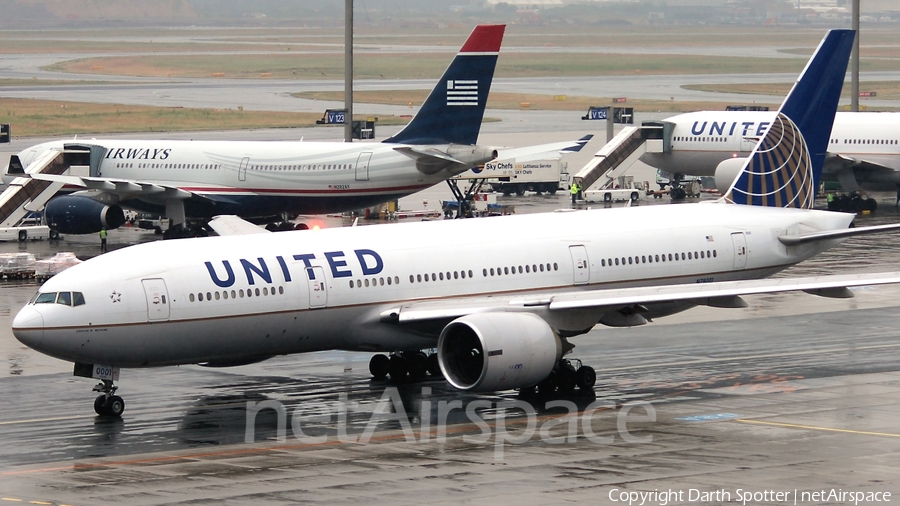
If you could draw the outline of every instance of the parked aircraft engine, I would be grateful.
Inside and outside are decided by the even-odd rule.
[[[725,194],[737,177],[747,160],[747,158],[738,157],[740,158],[731,158],[724,160],[717,165],[715,172],[715,183],[718,190],[721,194]]]
[[[57,197],[48,202],[44,212],[47,224],[61,233],[76,234],[90,234],[99,232],[103,227],[108,230],[118,228],[126,222],[122,208],[117,205],[107,205],[87,197],[69,195]]]
[[[438,342],[438,359],[441,370],[449,383],[458,389],[476,392],[503,390],[532,386],[546,378],[562,356],[562,344],[559,338],[543,319],[530,313],[477,313],[458,318],[450,323],[443,329]]]

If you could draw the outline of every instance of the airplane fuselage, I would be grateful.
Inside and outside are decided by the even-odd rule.
[[[385,315],[416,301],[460,299],[473,296],[521,296],[587,289],[713,282],[767,277],[823,250],[837,241],[787,248],[777,240],[778,235],[847,228],[853,215],[808,210],[757,208],[722,203],[553,213],[485,219],[346,228],[150,243],[119,250],[88,261],[55,276],[41,287],[40,293],[69,292],[84,294],[84,305],[30,304],[14,319],[15,337],[33,348],[65,360],[123,367],[142,367],[197,363],[229,364],[242,359],[329,349],[383,351],[432,348],[441,329],[391,323]],[[573,334],[589,330],[602,315],[588,313],[582,322],[548,313],[540,315],[557,331]],[[693,305],[683,303],[650,305],[650,317],[670,314]]]
[[[203,197],[185,202],[187,215],[196,218],[207,218],[220,214],[255,216],[289,214],[318,214],[356,209],[395,199],[434,185],[447,177],[447,173],[426,174],[418,170],[415,160],[395,150],[398,145],[386,143],[199,141],[116,140],[91,140],[80,144],[97,145],[107,149],[97,167],[81,170],[93,172],[78,175],[107,178],[113,180],[150,181],[162,186],[176,187]],[[161,213],[165,212],[165,193],[156,196],[144,194],[131,199],[123,199],[122,204],[138,210]],[[61,149],[68,141],[53,141],[32,147],[20,154],[25,165],[46,149]]]
[[[776,112],[760,111],[702,111],[673,116],[664,121],[674,123],[670,153],[645,153],[640,159],[650,165],[668,172],[700,176],[714,176],[717,165],[725,159],[748,156],[758,140],[771,123]],[[890,170],[857,172],[859,183],[862,188],[875,191],[896,191],[900,180],[900,113],[877,113],[837,112],[828,145],[828,153],[881,165]],[[836,173],[845,166],[837,160],[828,158],[823,171],[823,181],[837,181]]]

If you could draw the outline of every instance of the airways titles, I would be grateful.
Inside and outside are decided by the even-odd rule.
[[[383,270],[384,264],[380,255],[375,251],[368,249],[355,249],[351,256],[342,251],[323,252],[321,258],[312,253],[291,255],[294,261],[303,262],[310,280],[316,280],[312,261],[324,259],[331,271],[332,277],[337,278],[351,277],[357,274],[354,272],[358,266],[358,271],[363,276],[379,274]],[[272,278],[272,272],[266,259],[261,257],[254,259],[240,259],[235,263],[243,272],[248,285],[255,285],[257,279],[269,284],[273,283]],[[204,263],[211,279],[217,286],[224,288],[234,285],[236,280],[235,268],[230,260],[221,260],[224,276],[220,276],[218,268],[208,261]],[[277,269],[281,271],[285,282],[292,282],[292,274],[284,256],[276,256],[275,261],[278,265]],[[349,260],[353,265],[348,264],[348,258],[355,257],[355,260]]]
[[[739,122],[734,121],[730,122],[724,121],[720,122],[716,121],[695,121],[691,127],[691,134],[695,136],[707,135],[711,136],[718,135],[737,135],[747,136],[749,135],[762,136],[771,123],[770,121],[760,122],[747,121]]]

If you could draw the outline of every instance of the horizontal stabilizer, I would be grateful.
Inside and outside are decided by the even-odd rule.
[[[593,135],[587,135],[575,141],[566,141],[516,148],[498,149],[497,159],[502,160],[513,160],[516,162],[526,162],[536,160],[556,157],[560,154],[573,153],[580,151],[591,139]]]
[[[849,228],[850,229],[818,232],[806,234],[785,236],[779,236],[778,240],[782,243],[788,246],[792,246],[829,240],[841,239],[861,235],[892,232],[900,231],[900,223],[891,224],[865,227]]]

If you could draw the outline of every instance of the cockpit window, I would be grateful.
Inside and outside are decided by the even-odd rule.
[[[57,296],[57,292],[50,292],[48,293],[40,293],[36,299],[34,304],[51,303],[55,303]]]
[[[56,303],[69,306],[78,306],[86,304],[82,292],[52,292],[42,293],[38,292],[32,298],[28,304]]]

